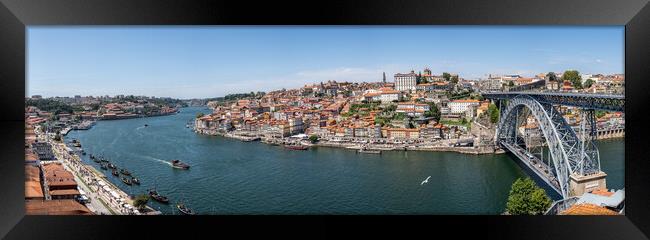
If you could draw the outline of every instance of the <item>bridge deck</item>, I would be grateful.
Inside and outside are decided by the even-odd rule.
[[[481,94],[487,99],[504,100],[511,99],[518,96],[529,96],[542,103],[557,105],[573,106],[588,109],[592,109],[612,111],[624,111],[625,95],[600,94],[580,93],[554,92],[485,92]]]
[[[504,141],[500,141],[501,146],[503,146],[509,151],[514,154],[517,158],[541,179],[552,189],[562,197],[562,193],[556,179],[554,181],[548,178],[553,177],[543,171],[545,166],[546,165],[542,165],[541,160],[535,157],[532,158],[538,162],[538,166],[532,163],[530,158],[525,154],[526,150],[520,147],[512,145]]]

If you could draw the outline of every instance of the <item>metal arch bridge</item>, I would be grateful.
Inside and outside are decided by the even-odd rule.
[[[624,95],[608,95],[565,93],[531,92],[491,92],[482,94],[485,98],[499,101],[501,113],[495,136],[496,143],[511,152],[553,189],[565,199],[572,196],[569,187],[571,175],[583,176],[601,173],[599,153],[595,143],[597,132],[594,110],[624,111]],[[547,146],[550,157],[548,164],[536,157],[521,146],[523,141],[517,129],[522,122],[522,115],[531,116],[537,121]],[[576,107],[583,111],[582,131],[578,133],[568,124],[556,106],[560,105]]]

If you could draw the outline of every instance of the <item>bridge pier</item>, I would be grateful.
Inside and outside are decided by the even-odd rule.
[[[607,174],[601,171],[598,172],[598,173],[587,175],[570,174],[569,186],[570,192],[569,197],[580,196],[587,192],[590,192],[594,190],[601,189],[606,189],[606,178]]]

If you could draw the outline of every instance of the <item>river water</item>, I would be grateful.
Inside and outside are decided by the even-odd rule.
[[[181,113],[175,115],[112,121],[99,121],[91,130],[71,131],[65,140],[78,139],[87,153],[105,157],[120,168],[126,168],[141,180],[141,185],[128,186],[90,160],[88,155],[82,157],[85,162],[104,172],[108,179],[128,193],[134,195],[146,193],[146,189],[154,187],[174,203],[181,201],[201,214],[499,214],[503,212],[511,184],[518,178],[527,175],[508,154],[492,155],[471,155],[437,152],[384,152],[380,155],[358,154],[353,150],[319,147],[304,151],[294,151],[257,142],[243,142],[222,137],[198,135],[185,126],[187,122],[193,120],[198,112],[209,113],[209,109],[202,107],[181,108]],[[608,173],[607,188],[623,188],[624,140],[599,141],[602,170]],[[178,214],[173,204],[166,205],[151,201],[149,205],[167,214]],[[173,169],[166,161],[176,158],[191,165],[191,170]],[[430,175],[428,183],[420,185]]]

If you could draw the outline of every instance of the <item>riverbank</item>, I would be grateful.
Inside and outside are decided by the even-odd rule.
[[[361,149],[385,151],[420,151],[443,152],[449,152],[478,155],[483,154],[500,154],[505,153],[491,146],[456,147],[452,146],[454,142],[450,139],[446,140],[438,140],[432,143],[424,142],[416,143],[388,144],[360,143],[341,141],[333,141],[321,140],[313,144],[309,140],[301,139],[261,137],[257,135],[238,135],[231,132],[226,133],[219,131],[212,131],[193,128],[193,131],[198,134],[214,136],[218,136],[235,139],[246,142],[261,140],[261,143],[273,145],[296,144],[318,147],[322,147],[341,148],[358,150]]]
[[[83,163],[78,155],[69,153],[63,140],[62,142],[49,141],[56,157],[63,164],[65,168],[72,172],[80,185],[92,200],[90,204],[97,214],[126,214],[139,215],[143,214],[150,215],[156,215],[161,213],[146,205],[144,212],[134,211],[133,202],[132,198],[126,193],[107,179],[105,175],[92,166]]]

